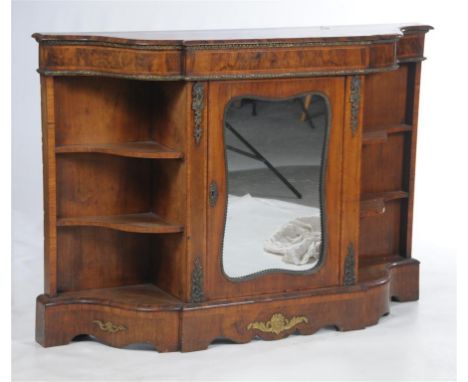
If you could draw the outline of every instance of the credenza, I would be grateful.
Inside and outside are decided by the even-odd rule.
[[[311,334],[328,325],[344,331],[375,325],[389,310],[390,300],[411,301],[418,300],[419,262],[411,256],[411,245],[419,87],[425,35],[432,27],[421,25],[376,25],[362,26],[237,30],[56,34],[33,34],[39,45],[39,72],[41,80],[44,188],[44,293],[37,297],[36,340],[45,347],[65,344],[85,334],[114,347],[147,342],[160,352],[202,350],[219,338],[243,344],[255,338],[279,340],[293,333]]]

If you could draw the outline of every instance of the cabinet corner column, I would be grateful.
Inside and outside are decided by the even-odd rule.
[[[41,99],[42,121],[43,168],[44,210],[44,292],[50,296],[55,296],[57,293],[57,230],[56,223],[57,209],[56,186],[55,134],[55,118],[54,95],[54,77],[41,75]]]

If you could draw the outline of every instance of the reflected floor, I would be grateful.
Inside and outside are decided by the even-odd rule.
[[[234,278],[253,274],[263,270],[278,269],[300,271],[312,269],[317,263],[316,261],[302,265],[297,265],[285,263],[280,255],[276,255],[265,251],[263,247],[265,241],[281,226],[297,217],[312,216],[320,216],[320,209],[274,199],[256,198],[248,194],[241,197],[229,194],[228,201],[228,208],[223,253],[223,267],[227,276]]]

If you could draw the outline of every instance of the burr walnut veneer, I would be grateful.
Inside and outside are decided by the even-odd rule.
[[[268,340],[283,338],[293,333],[310,334],[325,326],[334,326],[340,331],[360,329],[377,323],[380,317],[389,312],[389,300],[408,301],[418,300],[419,262],[411,257],[411,242],[419,84],[425,34],[430,26],[375,26],[302,28],[296,29],[33,35],[39,43],[39,72],[41,76],[45,223],[45,292],[37,298],[36,340],[45,347],[66,344],[82,333],[119,348],[134,343],[151,343],[159,352],[205,350],[214,339],[223,338],[244,344],[256,337]],[[227,204],[227,188],[223,120],[226,106],[232,99],[246,95],[266,99],[283,99],[309,93],[321,94],[329,106],[329,138],[323,177],[324,255],[314,272],[272,271],[240,279],[230,279],[222,270],[222,246]]]

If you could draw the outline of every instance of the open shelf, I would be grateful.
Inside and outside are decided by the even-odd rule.
[[[179,310],[182,304],[180,300],[165,292],[153,284],[140,284],[136,285],[122,286],[111,288],[90,289],[78,291],[67,292],[63,292],[53,299],[55,303],[63,303],[79,301],[81,303],[95,303],[117,307],[147,311],[170,310]]]
[[[395,125],[390,125],[386,127],[376,130],[372,131],[364,132],[362,139],[362,145],[379,144],[384,143],[388,140],[388,135],[393,134],[404,132],[412,131],[412,126],[407,124],[397,124]],[[366,129],[363,130],[366,131]]]
[[[408,197],[408,193],[404,191],[399,190],[397,191],[391,191],[376,193],[368,194],[364,194],[361,199],[360,213],[360,217],[367,217],[379,215],[385,213],[386,209],[385,203],[392,200],[402,199]]]
[[[159,301],[159,288],[178,296],[185,281],[168,276],[168,269],[181,269],[185,266],[187,207],[187,177],[186,145],[188,141],[187,116],[193,114],[188,101],[191,86],[182,81],[147,81],[99,76],[54,76],[52,90],[54,117],[54,139],[47,142],[54,145],[49,154],[54,154],[54,207],[54,233],[56,228],[56,285],[56,291],[65,298],[91,300],[100,296],[114,302],[127,302],[133,308],[138,301],[154,307],[165,303]],[[155,285],[136,287],[148,283]]]
[[[76,153],[99,153],[126,157],[156,159],[178,159],[183,158],[183,153],[175,151],[163,145],[153,141],[140,141],[138,142],[119,143],[109,144],[76,144],[57,146],[55,151],[59,154]]]
[[[174,224],[167,223],[154,213],[140,213],[138,214],[131,214],[108,216],[91,216],[75,217],[59,218],[57,221],[57,225],[62,227],[91,226],[107,228],[119,231],[137,233],[163,234],[172,233],[178,233],[183,231],[183,226]]]

